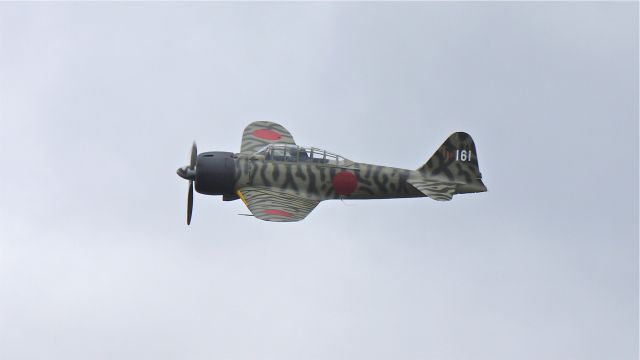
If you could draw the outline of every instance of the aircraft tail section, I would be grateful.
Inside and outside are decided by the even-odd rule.
[[[451,199],[454,194],[481,192],[488,191],[481,179],[482,175],[479,170],[476,148],[472,138],[469,134],[462,132],[457,132],[450,135],[447,139],[430,158],[409,180],[411,184],[426,195],[436,200],[446,201]]]

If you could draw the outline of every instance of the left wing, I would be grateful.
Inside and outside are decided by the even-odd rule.
[[[289,131],[282,126],[276,123],[264,121],[250,123],[244,130],[241,145],[241,153],[254,153],[270,143],[282,143],[295,145],[295,141]]]
[[[281,190],[275,190],[271,188],[259,187],[244,187],[237,191],[238,195],[256,218],[267,221],[282,222],[293,222],[302,220],[317,206],[320,201],[306,198],[301,196],[288,193]]]

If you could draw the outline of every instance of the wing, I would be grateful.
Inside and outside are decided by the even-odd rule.
[[[238,190],[238,195],[256,218],[267,221],[282,222],[293,222],[302,220],[317,206],[320,201],[311,199],[277,190],[263,187],[246,187]]]
[[[243,133],[241,145],[241,153],[253,153],[259,150],[266,145],[273,143],[282,143],[295,145],[295,142],[289,131],[282,126],[276,123],[263,121],[258,121],[250,124],[246,127]]]

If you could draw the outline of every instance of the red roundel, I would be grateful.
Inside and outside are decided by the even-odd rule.
[[[264,212],[263,213],[267,215],[272,215],[284,217],[288,217],[288,218],[292,217],[292,214],[288,212],[282,210],[276,209],[267,209],[262,211]]]
[[[357,187],[358,183],[357,179],[355,175],[351,173],[346,171],[342,171],[337,173],[332,179],[332,183],[334,191],[339,195],[343,196],[348,195],[354,192]]]
[[[256,137],[261,139],[274,141],[275,140],[279,140],[281,137],[281,135],[274,131],[266,129],[259,129],[252,132],[252,135]]]

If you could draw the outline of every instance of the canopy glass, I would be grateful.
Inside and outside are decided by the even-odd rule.
[[[256,155],[264,155],[266,160],[288,162],[310,162],[322,164],[339,165],[348,165],[353,162],[343,157],[325,150],[313,147],[302,147],[297,145],[276,143],[268,145],[256,152]]]

